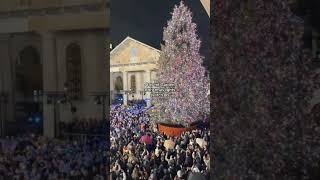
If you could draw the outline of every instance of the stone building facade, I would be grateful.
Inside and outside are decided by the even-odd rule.
[[[43,135],[50,137],[55,136],[54,127],[57,126],[55,118],[57,118],[61,121],[66,121],[70,120],[74,117],[88,117],[101,118],[101,113],[99,107],[94,105],[90,92],[109,91],[108,79],[104,74],[108,74],[109,66],[106,60],[109,58],[109,49],[107,46],[109,39],[108,28],[109,30],[109,0],[53,0],[49,1],[37,0],[2,0],[0,3],[0,76],[1,80],[0,87],[0,91],[8,94],[8,101],[6,104],[6,113],[1,113],[6,124],[26,118],[25,109],[30,108],[31,104],[42,113],[43,119]],[[50,91],[63,91],[66,84],[68,85],[68,93],[71,88],[72,94],[77,96],[72,103],[77,109],[77,113],[71,113],[68,103],[59,105],[57,115],[55,116],[53,105],[46,102],[44,93]]]
[[[210,18],[210,0],[200,0],[203,6],[206,11],[207,14]]]
[[[117,46],[110,52],[110,80],[111,100],[114,100],[117,94],[122,94],[124,104],[127,104],[127,100],[143,100],[150,99],[150,92],[144,92],[144,84],[151,81],[156,80],[157,62],[160,56],[160,51],[150,46],[136,40],[130,37],[127,37]],[[133,91],[129,95],[126,91]]]

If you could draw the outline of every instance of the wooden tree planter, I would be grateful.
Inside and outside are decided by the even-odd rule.
[[[183,132],[190,131],[194,129],[198,128],[198,122],[197,122],[190,124],[189,127],[185,127],[181,125],[168,124],[164,123],[158,123],[158,129],[161,134],[164,134],[171,137],[179,137]]]

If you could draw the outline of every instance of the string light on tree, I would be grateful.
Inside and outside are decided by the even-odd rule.
[[[154,97],[153,102],[155,105],[155,109],[160,115],[160,120],[172,121],[179,124],[182,124],[200,120],[200,116],[201,112],[206,113],[210,113],[209,100],[207,94],[209,87],[209,80],[205,73],[205,68],[202,66],[203,58],[199,53],[201,42],[197,35],[197,28],[196,24],[192,22],[192,13],[185,4],[181,1],[179,5],[174,7],[171,20],[168,21],[167,27],[164,28],[163,39],[164,43],[158,64],[158,79],[160,84],[173,83],[175,87],[175,91],[168,96],[162,97]]]

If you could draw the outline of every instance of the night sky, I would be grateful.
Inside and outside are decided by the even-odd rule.
[[[171,18],[171,13],[173,10],[175,4],[179,4],[180,0],[111,0],[110,6],[111,12],[111,42],[114,47],[119,44],[122,40],[128,36],[159,49],[162,38],[163,28],[167,25],[167,21]],[[198,29],[198,34],[202,42],[201,55],[206,57],[208,48],[209,18],[207,14],[200,1],[201,0],[185,0],[185,2],[192,12],[193,14],[193,22],[197,23]]]

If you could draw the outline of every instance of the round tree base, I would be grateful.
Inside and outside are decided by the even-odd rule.
[[[190,131],[197,128],[197,124],[193,124],[188,127],[185,127],[181,125],[175,124],[158,123],[158,128],[160,133],[172,137],[179,137],[183,132]]]

